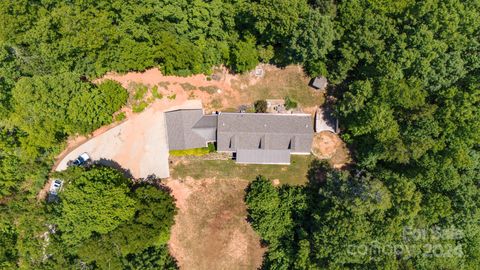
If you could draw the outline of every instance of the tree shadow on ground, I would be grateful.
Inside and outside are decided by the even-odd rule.
[[[102,158],[98,160],[96,160],[92,163],[95,165],[100,165],[108,167],[113,168],[122,173],[125,177],[130,179],[134,179],[132,175],[130,170],[122,167],[119,163],[113,160],[109,159]]]
[[[160,178],[158,178],[155,174],[151,174],[144,178],[134,178],[130,170],[123,167],[117,162],[113,160],[109,159],[102,158],[94,161],[92,165],[97,165],[109,167],[121,172],[123,176],[133,181],[133,190],[134,190],[140,187],[148,185],[152,185],[159,189],[171,194],[172,190],[167,186],[162,183]]]
[[[310,186],[320,186],[324,184],[326,180],[327,174],[331,169],[331,167],[326,160],[322,160],[314,159],[310,164],[306,177],[307,177],[309,187]]]

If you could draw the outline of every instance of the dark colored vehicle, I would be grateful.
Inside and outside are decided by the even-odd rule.
[[[87,153],[83,153],[72,162],[71,165],[76,166],[81,166],[86,164],[90,159],[89,155]]]

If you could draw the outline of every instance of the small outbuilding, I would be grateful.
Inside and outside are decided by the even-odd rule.
[[[312,80],[311,85],[314,88],[320,90],[325,90],[327,88],[328,84],[328,82],[326,78],[322,76],[317,76]]]

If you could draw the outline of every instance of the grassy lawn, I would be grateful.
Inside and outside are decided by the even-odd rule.
[[[247,85],[248,83],[247,75],[242,75],[238,81],[232,83],[232,87],[241,93],[243,100],[250,101],[252,102],[259,99],[283,99],[287,96],[298,102],[301,107],[308,107],[317,106],[323,104],[324,100],[323,94],[310,88],[308,85],[309,79],[298,66],[289,66],[282,69],[278,69],[268,70],[263,78],[255,84],[242,89],[241,85]]]
[[[306,176],[309,166],[314,157],[311,155],[307,156],[299,155],[291,155],[291,165],[264,165],[242,164],[237,164],[232,160],[190,160],[185,162],[181,162],[175,165],[170,167],[172,177],[178,179],[184,179],[189,176],[195,179],[202,179],[215,177],[221,179],[226,179],[237,178],[251,181],[258,175],[263,175],[271,179],[279,179],[282,184],[300,185],[307,181]]]

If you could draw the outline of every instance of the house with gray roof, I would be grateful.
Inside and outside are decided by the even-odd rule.
[[[258,113],[222,113],[210,115],[204,115],[202,109],[179,110],[166,113],[166,119],[169,150],[178,150],[205,147],[208,142],[216,142],[218,152],[229,152],[233,154],[237,163],[256,164],[290,164],[290,154],[310,154],[314,130],[312,117],[308,114],[280,114]]]
[[[236,160],[241,162],[244,155],[248,153],[253,154],[265,155],[279,158],[285,155],[278,155],[279,151],[270,151],[273,150],[282,150],[287,151],[291,154],[309,154],[313,138],[313,122],[310,115],[306,114],[279,114],[257,113],[222,113],[218,115],[217,140],[217,150],[220,152],[232,152],[238,154],[240,152],[240,158]],[[258,150],[255,152],[241,152],[245,150]],[[289,160],[282,159],[283,163],[289,162]]]

